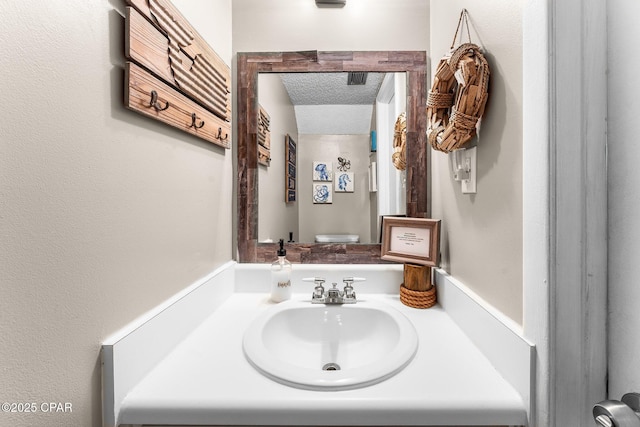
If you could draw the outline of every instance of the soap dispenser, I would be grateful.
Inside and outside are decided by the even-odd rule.
[[[286,258],[286,251],[284,248],[284,239],[279,239],[279,248],[277,252],[277,260],[272,263],[271,270],[271,300],[274,302],[280,302],[290,299],[292,293],[290,280],[292,265]]]

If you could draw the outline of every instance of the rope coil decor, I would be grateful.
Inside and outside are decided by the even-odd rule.
[[[427,138],[432,147],[436,150],[444,152],[450,152],[460,148],[467,142],[476,135],[478,122],[482,117],[488,97],[488,87],[490,71],[487,61],[482,53],[481,48],[471,42],[468,19],[468,12],[463,8],[451,48],[451,52],[443,57],[438,64],[431,89],[428,94],[427,103]],[[454,49],[455,42],[464,19],[466,25],[469,42],[465,43]]]
[[[397,118],[394,129],[394,140],[393,144],[394,150],[392,154],[392,162],[396,169],[401,170],[406,170],[406,114],[404,111]]]
[[[415,308],[429,308],[435,305],[437,301],[436,290],[436,286],[432,286],[430,290],[424,291],[419,291],[408,289],[403,283],[400,287],[400,300],[404,305]]]

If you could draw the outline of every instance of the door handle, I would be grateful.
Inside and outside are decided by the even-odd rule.
[[[604,427],[640,427],[640,417],[637,416],[633,409],[623,402],[615,400],[606,400],[596,404],[593,408],[593,416],[598,425]]]
[[[598,426],[607,427],[612,427],[614,426],[613,422],[609,416],[602,414],[595,417],[595,420],[598,425]]]
[[[622,402],[629,406],[633,411],[637,413],[640,412],[640,393],[632,392],[631,393],[627,393],[621,398]]]

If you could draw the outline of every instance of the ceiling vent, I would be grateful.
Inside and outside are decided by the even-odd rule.
[[[367,77],[367,73],[365,72],[349,72],[348,75],[348,79],[347,84],[350,85],[365,85],[366,83]]]
[[[334,6],[343,6],[346,4],[346,0],[316,0],[316,5],[319,6],[327,6],[325,5]]]

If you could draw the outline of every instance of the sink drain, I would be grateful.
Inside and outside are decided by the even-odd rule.
[[[322,368],[322,370],[327,371],[336,371],[341,369],[339,365],[336,363],[326,363]]]

